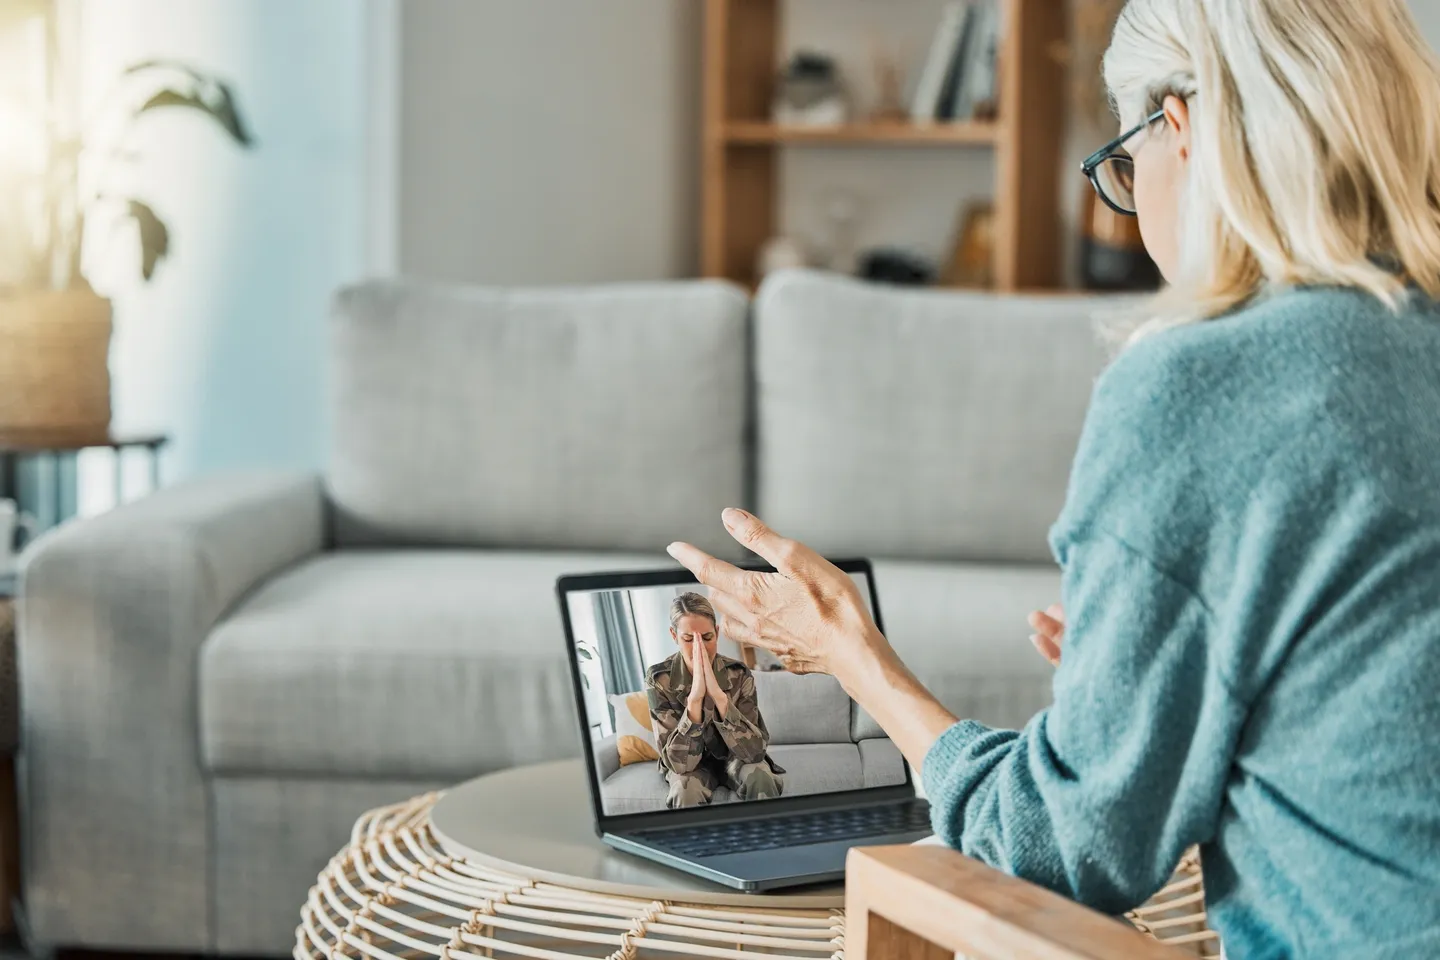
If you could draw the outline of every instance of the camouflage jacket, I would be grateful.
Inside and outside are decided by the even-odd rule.
[[[650,715],[662,769],[682,774],[693,772],[707,756],[722,762],[734,758],[743,763],[766,762],[777,775],[785,771],[767,755],[769,734],[758,706],[755,682],[750,669],[740,661],[717,655],[714,662],[714,673],[721,689],[730,699],[728,714],[718,718],[713,700],[706,699],[699,724],[689,719],[686,702],[692,687],[692,670],[684,655],[678,652],[669,659],[649,667],[645,675]]]

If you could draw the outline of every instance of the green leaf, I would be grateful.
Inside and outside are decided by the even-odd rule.
[[[216,80],[214,84],[217,92],[216,101],[213,105],[213,114],[220,123],[240,146],[249,148],[254,142],[239,112],[236,100],[231,88],[226,83]]]
[[[594,660],[593,656],[589,650],[583,647],[577,647],[577,654],[582,660],[589,661]]]
[[[169,236],[168,229],[149,205],[131,198],[127,203],[128,214],[136,221],[139,232],[142,254],[142,276],[147,281],[152,278],[157,265],[169,252]]]
[[[209,117],[225,130],[238,145],[249,148],[254,142],[238,112],[233,94],[226,84],[214,82],[214,103],[197,93],[183,92],[173,88],[164,88],[156,92],[137,109],[137,116],[162,108],[175,107],[195,110]]]

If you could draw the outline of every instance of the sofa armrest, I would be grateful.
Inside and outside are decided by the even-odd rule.
[[[206,784],[198,763],[197,651],[218,619],[257,583],[323,548],[325,499],[317,476],[268,473],[226,476],[178,486],[96,518],[69,524],[40,539],[24,559],[20,595],[19,648],[24,766],[26,912],[31,933],[39,944],[113,945],[193,951],[211,946],[211,863]]]
[[[1126,924],[1075,903],[1048,890],[1000,872],[948,848],[932,846],[854,848],[849,852],[846,869],[846,952],[849,960],[950,960],[957,952],[973,960],[1004,960],[1020,956],[1046,960],[1181,960],[1192,955],[1162,944]]]
[[[618,735],[612,734],[602,739],[594,741],[592,745],[599,782],[602,784],[621,768],[618,750]]]

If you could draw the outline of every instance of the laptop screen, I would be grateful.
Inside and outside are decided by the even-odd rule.
[[[603,814],[608,817],[904,785],[909,779],[900,751],[830,676],[788,674],[770,652],[737,644],[709,602],[707,587],[692,582],[596,589],[567,589],[561,581],[583,718]],[[873,609],[873,594],[865,572],[851,572],[863,596]]]

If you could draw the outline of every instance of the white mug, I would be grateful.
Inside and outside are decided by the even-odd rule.
[[[33,518],[20,512],[14,500],[0,498],[0,577],[14,572],[17,555],[17,533],[24,529],[28,537],[33,536],[37,529]]]

